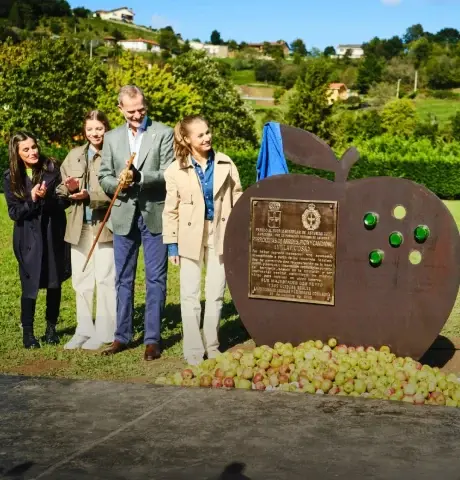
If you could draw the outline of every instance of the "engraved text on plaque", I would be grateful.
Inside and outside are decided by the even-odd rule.
[[[337,222],[337,201],[307,201],[264,198],[251,198],[251,219],[249,269],[249,297],[298,302],[335,305],[335,281]]]

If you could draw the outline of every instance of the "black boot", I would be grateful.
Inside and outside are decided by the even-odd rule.
[[[40,345],[36,338],[35,338],[33,330],[33,327],[23,327],[23,344],[26,349],[39,349]]]
[[[56,331],[56,326],[59,314],[60,305],[61,299],[61,287],[56,289],[47,289],[46,308],[46,312],[47,326],[45,334],[45,342],[49,344],[57,345],[60,341]]]
[[[23,329],[23,344],[26,349],[33,349],[40,348],[40,345],[34,335],[34,327],[33,329],[35,310],[36,300],[31,298],[23,297],[21,299],[21,322]]]
[[[45,334],[45,341],[46,343],[55,345],[59,344],[60,340],[58,335],[57,334],[56,329],[56,325],[48,322]]]

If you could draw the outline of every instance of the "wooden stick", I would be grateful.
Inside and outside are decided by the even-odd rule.
[[[88,255],[85,263],[83,267],[82,272],[84,272],[93,252],[104,227],[108,219],[113,205],[121,189],[122,185],[121,181],[119,181],[117,188],[111,201],[104,218],[101,224],[98,232],[93,242],[93,244]],[[132,164],[135,157],[136,153],[132,153],[132,154],[129,160],[126,168],[129,170]]]

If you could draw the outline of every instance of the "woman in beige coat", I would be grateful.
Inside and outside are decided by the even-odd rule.
[[[208,358],[215,358],[219,352],[218,332],[226,282],[223,261],[223,245],[226,223],[234,205],[242,193],[238,171],[232,160],[224,154],[213,150],[211,141],[212,137],[206,120],[199,116],[188,116],[176,125],[174,146],[176,159],[164,172],[167,192],[163,217],[163,242],[168,245],[168,256],[173,265],[180,265],[180,296],[183,331],[183,355],[190,365],[195,365],[201,361],[206,352]],[[200,332],[201,306],[201,270],[206,265],[205,295],[206,299],[203,330],[204,336],[204,344]]]
[[[68,214],[65,241],[71,244],[72,284],[76,294],[76,306],[77,326],[75,334],[64,348],[69,349],[83,348],[89,350],[97,350],[105,343],[113,342],[116,325],[116,307],[115,274],[112,233],[105,225],[84,273],[82,269],[109,205],[110,201],[99,185],[98,179],[104,135],[110,129],[108,120],[104,113],[94,109],[84,119],[84,132],[87,143],[70,151],[61,166],[62,182],[58,188],[58,194],[72,201]],[[93,300],[95,286],[97,290],[96,320],[93,324]]]

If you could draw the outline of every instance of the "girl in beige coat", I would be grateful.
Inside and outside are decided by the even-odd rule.
[[[180,265],[180,296],[183,331],[183,355],[190,365],[195,365],[201,361],[205,352],[208,358],[215,358],[219,352],[218,332],[226,282],[222,256],[226,223],[234,205],[242,193],[238,171],[232,160],[227,156],[212,149],[211,136],[207,121],[199,116],[188,116],[176,125],[174,146],[176,159],[164,172],[167,192],[163,217],[163,242],[168,245],[168,256],[173,265]],[[204,344],[200,332],[201,306],[201,270],[206,265],[205,295],[206,299],[203,330],[204,336]]]
[[[110,201],[99,185],[98,179],[104,135],[110,129],[107,117],[101,112],[96,110],[89,113],[84,120],[84,131],[87,143],[70,151],[61,166],[62,182],[58,189],[58,194],[71,200],[68,216],[65,240],[71,244],[72,284],[76,294],[76,304],[77,326],[75,335],[63,348],[70,349],[82,348],[88,350],[97,350],[105,343],[113,342],[116,323],[115,267],[114,261],[112,232],[105,225],[84,273],[82,269],[109,205]],[[96,319],[93,324],[93,300],[95,286],[97,291]]]

